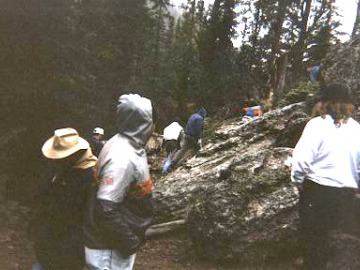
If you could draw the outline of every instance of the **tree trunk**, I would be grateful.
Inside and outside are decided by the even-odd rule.
[[[308,25],[307,27],[308,23],[312,2],[312,0],[303,0],[301,5],[302,9],[301,14],[301,22],[300,29],[299,38],[297,42],[294,47],[294,65],[293,63],[295,74],[300,74],[303,72],[302,67],[302,61],[304,52],[306,47],[308,32],[307,33]]]
[[[186,224],[186,222],[183,218],[182,220],[178,220],[165,223],[157,224],[150,227],[146,230],[145,237],[148,239],[171,232],[176,231],[174,230],[179,230],[184,228]]]
[[[276,106],[283,95],[285,85],[286,77],[286,73],[288,61],[288,54],[286,54],[278,61],[278,65],[277,69],[279,70],[277,78],[278,77],[276,93],[275,100]]]
[[[268,96],[268,102],[272,103],[271,97],[274,96],[274,93],[277,88],[277,75],[276,60],[276,56],[279,52],[280,46],[280,40],[282,28],[285,18],[286,11],[288,6],[291,2],[288,0],[283,1],[279,1],[278,5],[278,9],[276,21],[274,23],[271,28],[272,35],[272,39],[271,54],[269,60],[268,67],[269,77],[270,75],[269,82],[270,90]]]

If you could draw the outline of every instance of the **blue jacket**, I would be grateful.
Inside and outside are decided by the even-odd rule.
[[[207,110],[206,112],[205,108],[202,108],[196,113],[191,115],[189,119],[188,120],[185,131],[186,134],[191,136],[195,138],[195,139],[199,139],[202,138],[203,134],[203,121],[207,114]]]

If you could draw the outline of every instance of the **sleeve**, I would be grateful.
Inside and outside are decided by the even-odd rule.
[[[321,137],[317,127],[316,127],[315,123],[310,121],[305,127],[301,137],[296,146],[293,152],[293,156],[291,178],[292,182],[296,184],[302,184],[311,169],[313,163],[316,158],[317,153],[321,142]]]
[[[104,170],[103,174],[99,176],[99,189],[97,194],[97,198],[103,200],[111,201],[117,203],[122,202],[128,190],[130,185],[133,180],[134,174],[130,172],[132,170],[129,162],[122,162],[116,161],[116,165],[114,161],[110,160],[108,166],[107,170]]]
[[[114,166],[108,166],[112,168],[109,169],[101,176],[95,209],[98,224],[101,229],[104,238],[109,245],[119,249],[126,254],[132,254],[136,252],[142,243],[138,236],[134,234],[133,230],[131,229],[128,221],[130,213],[125,204],[125,199],[129,189],[133,177],[135,177],[135,171],[129,162],[116,162],[120,165]]]

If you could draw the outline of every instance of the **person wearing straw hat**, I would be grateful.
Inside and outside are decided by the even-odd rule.
[[[304,264],[304,269],[324,269],[331,254],[328,241],[330,231],[335,229],[350,234],[358,234],[356,219],[355,196],[358,190],[360,165],[360,124],[351,117],[354,107],[349,90],[344,84],[332,83],[322,87],[319,93],[319,101],[314,107],[315,112],[320,115],[315,117],[308,122],[293,152],[291,180],[298,188],[300,196],[299,202],[300,232],[305,245]]]
[[[152,192],[153,186],[150,175],[145,147],[154,129],[156,116],[152,101],[136,94],[120,95],[116,112],[116,123],[117,133],[104,146],[99,157],[99,188],[94,199],[93,216],[85,225],[85,253],[87,267],[92,270],[115,269],[128,270],[133,269],[136,253],[144,243],[146,230],[151,224],[153,213]]]
[[[56,129],[53,136],[45,142],[41,149],[44,156],[50,164],[50,169],[47,177],[40,183],[35,220],[36,224],[36,234],[35,245],[36,261],[32,269],[73,270],[81,270],[84,266],[83,220],[86,205],[85,202],[91,190],[91,186],[96,185],[96,171],[97,159],[92,153],[89,144],[85,139],[81,138],[76,130],[71,128]]]

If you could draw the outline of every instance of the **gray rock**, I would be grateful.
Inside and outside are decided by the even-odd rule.
[[[297,190],[290,182],[290,170],[288,162],[296,136],[301,135],[301,131],[309,117],[306,113],[307,109],[305,103],[298,103],[265,114],[261,117],[245,122],[240,119],[228,120],[217,127],[211,136],[207,138],[204,150],[189,160],[181,167],[156,181],[154,194],[155,198],[156,222],[163,222],[186,218],[188,226],[188,233],[200,254],[217,258],[233,258],[247,253],[259,243],[276,242],[286,239],[289,241],[295,237],[297,214],[295,210],[298,198]],[[207,121],[206,125],[211,125],[211,121]]]

